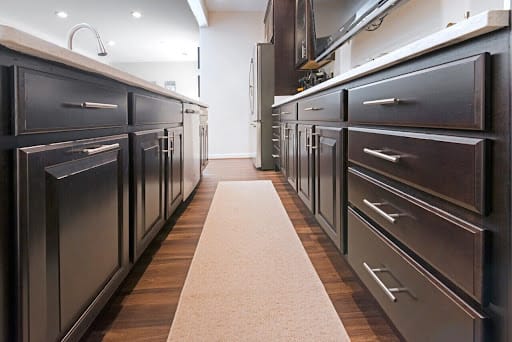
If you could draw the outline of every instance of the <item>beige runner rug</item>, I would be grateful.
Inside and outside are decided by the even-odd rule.
[[[220,182],[215,193],[180,299],[169,336],[167,341],[349,341],[348,336],[316,272],[299,239],[271,181],[249,181],[245,182]]]

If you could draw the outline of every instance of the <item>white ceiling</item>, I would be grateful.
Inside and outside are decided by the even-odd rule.
[[[204,0],[207,6],[209,11],[264,11],[268,0]]]
[[[87,22],[98,30],[104,42],[112,40],[116,42],[116,46],[105,46],[110,54],[106,57],[100,57],[96,59],[111,63],[122,62],[196,60],[199,41],[199,28],[186,0],[25,0],[2,0],[0,15],[0,23],[11,25],[54,42],[65,47],[67,43],[67,33],[71,27],[78,23]],[[76,36],[74,43],[78,51],[96,57],[96,43],[93,34],[82,29]],[[60,19],[55,15],[55,11],[66,11],[69,16],[65,19]],[[131,16],[131,11],[139,11],[143,14],[141,19],[136,19]]]

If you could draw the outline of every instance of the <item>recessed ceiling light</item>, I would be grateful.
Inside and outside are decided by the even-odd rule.
[[[55,14],[57,16],[60,18],[64,19],[68,17],[68,16],[67,12],[61,11],[56,11]]]
[[[116,45],[116,42],[111,40],[112,41],[108,41],[107,44],[108,46],[112,46]]]
[[[140,12],[136,11],[132,11],[131,13],[134,18],[138,19],[142,17],[142,14]]]

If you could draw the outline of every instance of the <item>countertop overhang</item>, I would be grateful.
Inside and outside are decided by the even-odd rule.
[[[416,57],[493,31],[504,28],[509,26],[510,10],[491,10],[479,14],[413,42],[362,65],[352,69],[331,79],[281,101],[277,100],[273,107],[274,108],[282,105],[330,88],[341,85],[355,79],[381,70]]]
[[[108,65],[95,60],[86,56],[54,44],[9,26],[4,25],[0,25],[0,45],[15,51],[42,59],[59,63],[85,71],[104,76],[128,85],[142,88],[148,91],[187,103],[192,103],[204,107],[208,107],[207,105],[199,101],[169,90]]]

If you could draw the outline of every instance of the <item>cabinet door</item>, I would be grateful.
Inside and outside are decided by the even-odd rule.
[[[297,185],[297,191],[299,196],[308,208],[312,211],[314,210],[314,194],[313,190],[314,180],[313,176],[314,172],[314,156],[312,147],[311,146],[311,142],[313,135],[313,125],[298,125],[297,133],[298,151],[297,164],[298,162],[297,175],[298,180]]]
[[[297,191],[297,125],[288,123],[286,126],[287,146],[287,178],[290,185]]]
[[[286,123],[283,123],[279,126],[281,126],[280,131],[281,147],[280,151],[281,163],[281,172],[283,176],[287,177],[288,153],[288,141],[287,136]]]
[[[166,134],[168,138],[167,169],[167,192],[166,190],[167,198],[166,202],[167,204],[167,218],[171,216],[172,214],[182,201],[183,197],[183,174],[182,170],[183,166],[183,127],[179,127],[166,130]]]
[[[58,341],[73,328],[74,332],[82,330],[74,324],[88,325],[99,312],[102,304],[111,296],[129,269],[128,246],[129,241],[128,218],[128,139],[126,135],[106,138],[63,143],[19,149],[17,153],[18,165],[18,203],[19,215],[18,220],[19,278],[22,329],[20,341]]]
[[[315,204],[316,208],[315,213],[317,220],[327,234],[339,249],[345,251],[344,240],[342,229],[345,218],[345,203],[346,191],[344,171],[345,169],[345,131],[340,128],[322,127],[316,127],[315,143],[316,155],[316,160],[315,175],[316,179],[315,194]]]
[[[133,194],[132,213],[133,217],[132,222],[132,245],[131,256],[133,262],[137,259],[158,232],[165,222],[165,184],[164,180],[165,174],[165,163],[164,165],[167,144],[163,129],[132,133],[133,183]]]

